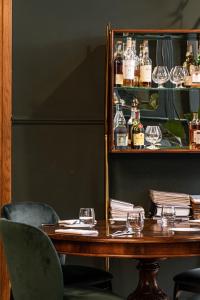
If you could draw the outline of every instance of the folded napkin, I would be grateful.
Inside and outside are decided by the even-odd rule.
[[[76,224],[80,222],[79,219],[71,219],[67,220],[59,220],[58,223],[60,224],[64,223],[65,224],[71,225]]]
[[[79,229],[56,229],[55,232],[58,233],[76,234],[79,235],[87,235],[98,236],[98,231],[96,230],[85,230],[81,229],[83,230]]]

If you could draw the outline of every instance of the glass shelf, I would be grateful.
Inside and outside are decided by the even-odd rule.
[[[130,90],[147,91],[182,91],[180,92],[189,91],[193,91],[198,90],[199,92],[200,88],[200,85],[199,87],[181,88],[166,87],[162,88],[152,87],[133,87],[123,86],[121,87],[114,87],[114,90],[128,90],[132,91]]]
[[[139,149],[141,150],[135,149],[131,149],[119,150],[113,149],[108,153],[119,154],[129,154],[133,153],[134,154],[139,153],[137,154],[144,153],[200,153],[200,150],[197,150],[189,149],[189,147],[185,147],[177,148],[174,147],[168,148],[163,147],[163,148],[153,150],[149,149]]]

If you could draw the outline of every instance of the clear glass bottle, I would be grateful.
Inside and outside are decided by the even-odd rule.
[[[136,118],[136,112],[138,111],[138,107],[139,103],[138,99],[134,98],[132,102],[131,109],[131,115],[127,123],[128,133],[128,145],[131,149],[132,137],[132,128],[133,122]]]
[[[132,47],[132,39],[131,37],[127,37],[126,44],[124,52],[123,61],[123,85],[126,86],[133,86],[134,74],[135,64],[134,57],[134,53]]]
[[[142,58],[140,62],[140,72],[139,85],[143,87],[149,87],[151,86],[152,76],[152,61],[149,56],[149,51],[148,42],[146,39],[143,44],[143,54]]]
[[[116,46],[116,51],[114,57],[114,85],[119,87],[123,85],[123,45],[122,41],[117,41]]]
[[[135,119],[133,120],[132,131],[132,148],[135,149],[143,149],[144,147],[144,129],[143,125],[140,120],[140,111],[139,108],[135,114]]]
[[[132,43],[132,49],[134,57],[134,71],[133,86],[138,86],[139,84],[139,57],[137,56],[136,49],[136,40],[133,40]]]
[[[125,102],[123,99],[120,99],[115,102],[116,108],[116,110],[113,122],[113,130],[115,130],[115,129],[118,125],[120,119],[122,119],[125,124],[126,124],[126,122],[123,112],[122,108]]]
[[[189,148],[192,149],[196,150],[200,150],[200,121],[198,117],[198,112],[193,112],[193,117],[192,121],[189,122]]]
[[[114,143],[115,149],[120,150],[127,149],[128,145],[128,133],[126,125],[126,122],[124,122],[124,117],[123,119],[121,115],[120,116],[118,120],[118,125],[115,127],[114,132]]]

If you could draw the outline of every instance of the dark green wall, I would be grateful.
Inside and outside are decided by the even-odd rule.
[[[13,0],[13,159],[12,164],[13,176],[12,197],[14,202],[25,201],[43,201],[48,203],[56,209],[62,218],[76,217],[80,206],[94,206],[98,218],[103,217],[104,211],[103,186],[104,151],[103,147],[104,137],[104,115],[105,29],[108,22],[117,27],[132,28],[156,28],[179,27],[192,28],[198,17],[200,5],[198,0],[191,0],[182,13],[177,13],[177,7],[181,1],[175,0],[162,1],[158,0],[97,0],[41,0]],[[111,191],[112,195],[136,203],[142,203],[147,209],[148,205],[148,188],[155,188],[192,193],[200,193],[200,179],[199,156],[173,155],[148,155],[138,157],[137,154],[133,157],[128,156],[112,160],[111,177],[112,186]],[[136,262],[131,260],[113,259],[110,264],[115,277],[113,285],[115,291],[124,296],[128,294],[136,284],[137,280]],[[171,294],[173,285],[172,278],[174,274],[184,269],[198,264],[198,258],[163,261],[158,279],[162,287]],[[72,261],[102,265],[102,260],[70,259]],[[179,16],[178,22],[172,23]]]

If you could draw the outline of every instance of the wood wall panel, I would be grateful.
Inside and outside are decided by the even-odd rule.
[[[0,204],[1,206],[11,201],[11,90],[12,92],[11,83],[12,79],[11,74],[11,57],[12,47],[11,43],[12,29],[12,0],[1,0],[0,3]],[[9,300],[9,284],[7,271],[4,257],[3,252],[2,245],[0,245],[0,300]]]

